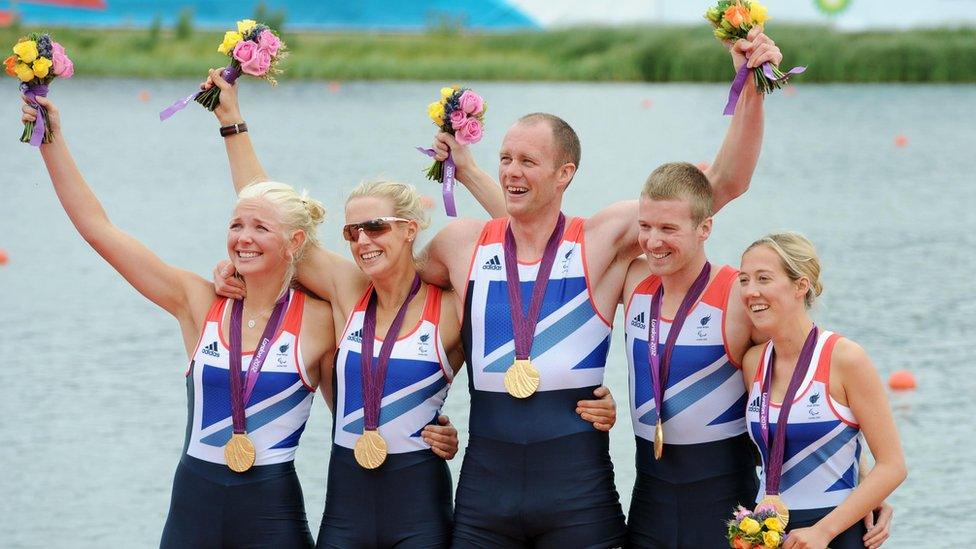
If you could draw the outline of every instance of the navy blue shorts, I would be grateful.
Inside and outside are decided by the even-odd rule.
[[[624,546],[626,539],[626,526],[615,487],[607,433],[593,431],[530,444],[508,443],[472,436],[466,451],[457,490],[453,547],[558,548],[611,548]]]
[[[670,483],[646,474],[638,473],[634,488],[628,519],[630,548],[679,548],[684,549],[719,548],[728,547],[726,524],[736,507],[741,504],[749,508],[753,506],[758,488],[754,469],[750,468],[742,471],[688,483]]]
[[[832,540],[828,545],[832,549],[863,549],[864,545],[863,538],[866,534],[866,528],[861,520],[850,527]],[[831,507],[827,508],[808,510],[795,510],[790,512],[790,516],[789,523],[787,527],[787,533],[794,529],[803,528],[812,526],[821,519],[831,512],[835,508]]]
[[[184,454],[176,470],[169,511],[160,544],[161,549],[223,548],[227,549],[262,548],[312,548],[313,540],[308,526],[301,487],[292,462],[253,467],[245,473],[235,473],[225,465],[210,463]]]
[[[405,549],[422,548],[445,548],[450,545],[452,522],[452,481],[445,461],[428,450],[399,454],[390,454],[381,466],[373,470],[365,469],[355,462],[353,451],[333,444],[329,468],[328,485],[325,507],[316,548],[366,549],[394,547]]]

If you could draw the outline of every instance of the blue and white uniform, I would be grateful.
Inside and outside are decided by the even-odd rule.
[[[409,333],[397,339],[393,347],[382,396],[378,430],[388,445],[387,459],[375,470],[364,469],[355,461],[353,450],[364,429],[364,410],[361,377],[362,330],[366,307],[373,288],[369,287],[352,312],[337,348],[333,380],[335,394],[332,450],[325,510],[318,538],[318,547],[364,548],[402,546],[447,547],[450,541],[452,505],[451,501],[452,485],[446,462],[435,454],[421,436],[424,427],[436,422],[454,376],[438,330],[442,291],[434,286],[426,285],[426,299],[421,319]],[[374,358],[379,356],[382,340],[376,339]]]
[[[630,408],[636,440],[636,461],[638,474],[629,517],[630,541],[633,546],[701,547],[724,543],[724,524],[730,509],[739,503],[747,503],[755,488],[754,461],[747,436],[744,417],[746,393],[739,366],[731,359],[725,336],[726,308],[737,271],[729,266],[721,266],[683,323],[671,356],[669,374],[663,397],[665,403],[662,423],[665,445],[661,460],[654,459],[653,442],[658,415],[649,366],[649,337],[651,304],[662,280],[653,274],[637,285],[625,311],[625,337],[629,371]],[[658,345],[661,356],[672,325],[672,319],[661,318]]]
[[[301,356],[300,332],[306,294],[293,290],[290,302],[245,410],[248,436],[254,445],[256,454],[254,467],[243,473],[236,473],[227,468],[223,449],[233,431],[230,400],[229,348],[220,330],[229,315],[228,299],[218,298],[211,307],[187,373],[188,420],[183,456],[176,472],[170,509],[160,547],[237,547],[255,543],[286,547],[309,547],[312,542],[306,519],[302,494],[292,462],[309,414],[314,395]],[[246,370],[253,352],[242,353],[242,369]],[[265,503],[272,497],[278,504],[269,509]]]
[[[621,545],[625,538],[623,518],[613,480],[606,433],[600,432],[576,413],[577,401],[593,399],[593,390],[602,384],[611,331],[610,323],[601,316],[592,299],[586,272],[583,218],[569,218],[549,276],[530,355],[533,366],[541,373],[539,391],[525,399],[512,398],[504,387],[504,375],[514,360],[514,342],[505,269],[504,237],[508,219],[496,219],[487,223],[471,260],[468,285],[465,292],[462,331],[471,394],[470,439],[460,477],[456,505],[455,546],[577,546],[610,547]],[[530,297],[540,265],[518,263],[522,295]],[[522,303],[528,310],[528,297]]]
[[[840,335],[824,330],[819,333],[810,367],[798,390],[789,415],[779,496],[790,510],[790,529],[811,525],[842,503],[851,493],[857,485],[862,444],[859,426],[850,408],[839,403],[830,395],[829,387],[831,355]],[[763,469],[756,501],[760,501],[765,493],[765,469],[768,457],[767,447],[762,438],[759,419],[762,384],[773,348],[771,341],[764,348],[750,392],[746,416],[749,427],[749,434],[761,454]],[[769,441],[775,436],[781,403],[769,402]],[[859,544],[863,531],[863,525],[860,521],[844,534]],[[848,547],[836,538],[830,547]]]

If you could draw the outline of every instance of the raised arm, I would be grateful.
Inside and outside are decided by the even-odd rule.
[[[747,191],[760,153],[764,128],[763,95],[758,92],[749,79],[746,84],[736,106],[735,112],[722,144],[712,164],[705,173],[713,188],[713,212],[717,212],[729,202]],[[779,49],[769,37],[762,33],[762,28],[757,26],[750,31],[747,40],[740,40],[729,47],[736,72],[744,63],[753,68],[768,62],[778,65],[783,59]]]
[[[244,186],[257,181],[265,181],[269,179],[258,158],[247,132],[234,133],[224,138],[225,147],[230,165],[233,184],[237,194]],[[228,84],[221,76],[221,69],[211,69],[208,80],[201,85],[202,90],[215,85],[220,89],[219,103],[214,113],[222,127],[245,123],[240,111],[235,85]]]
[[[468,146],[459,144],[451,135],[445,132],[440,132],[435,137],[434,146],[436,153],[435,159],[444,161],[450,152],[457,167],[456,174],[456,179],[464,185],[485,209],[492,219],[507,216],[504,195],[500,186],[488,173],[484,171],[476,164]]]
[[[40,151],[57,195],[67,215],[81,236],[138,291],[159,306],[179,319],[186,335],[205,315],[213,295],[210,283],[197,275],[168,265],[141,243],[115,226],[86,182],[71,155],[61,130],[59,110],[46,98],[38,96],[37,100],[48,112],[54,139],[52,143],[42,145]],[[28,104],[23,109],[23,121],[36,120],[36,110]]]

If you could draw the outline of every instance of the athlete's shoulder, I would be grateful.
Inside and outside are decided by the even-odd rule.
[[[629,302],[636,290],[638,285],[650,276],[650,271],[645,256],[642,255],[631,260],[628,266],[625,281],[623,298],[625,304]]]
[[[743,357],[742,366],[743,375],[750,382],[755,376],[760,364],[766,344],[764,342],[763,344],[755,345],[749,348],[745,353]]]
[[[835,334],[836,340],[833,346],[831,357],[831,368],[832,372],[839,372],[846,377],[849,373],[856,375],[874,371],[874,366],[865,349],[857,343],[845,337]]]

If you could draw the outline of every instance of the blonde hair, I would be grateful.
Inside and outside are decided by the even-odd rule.
[[[703,172],[695,166],[686,162],[676,162],[663,164],[655,169],[647,179],[640,195],[651,200],[671,200],[686,199],[690,202],[692,220],[696,227],[706,219],[712,216],[712,206],[713,200],[711,186]]]
[[[413,185],[384,180],[361,182],[352,192],[347,199],[347,203],[355,198],[370,197],[387,199],[393,204],[394,216],[415,221],[420,229],[426,229],[430,224],[430,219],[422,200],[422,196]]]
[[[821,266],[815,248],[811,241],[801,234],[794,232],[780,232],[769,234],[755,241],[746,249],[744,253],[758,246],[766,246],[772,250],[780,257],[781,265],[791,280],[795,282],[804,277],[809,281],[810,285],[804,297],[805,306],[809,309],[823,290],[823,286],[820,280]]]
[[[307,246],[319,246],[319,239],[317,233],[318,226],[326,219],[326,209],[321,202],[308,196],[307,189],[300,194],[291,186],[283,183],[271,181],[251,183],[240,190],[238,197],[238,204],[245,200],[260,199],[268,201],[278,213],[285,232],[282,236],[286,242],[291,231],[302,230],[305,235],[305,240],[289,258],[285,279],[281,293],[288,289],[295,275],[295,266],[302,257]]]

